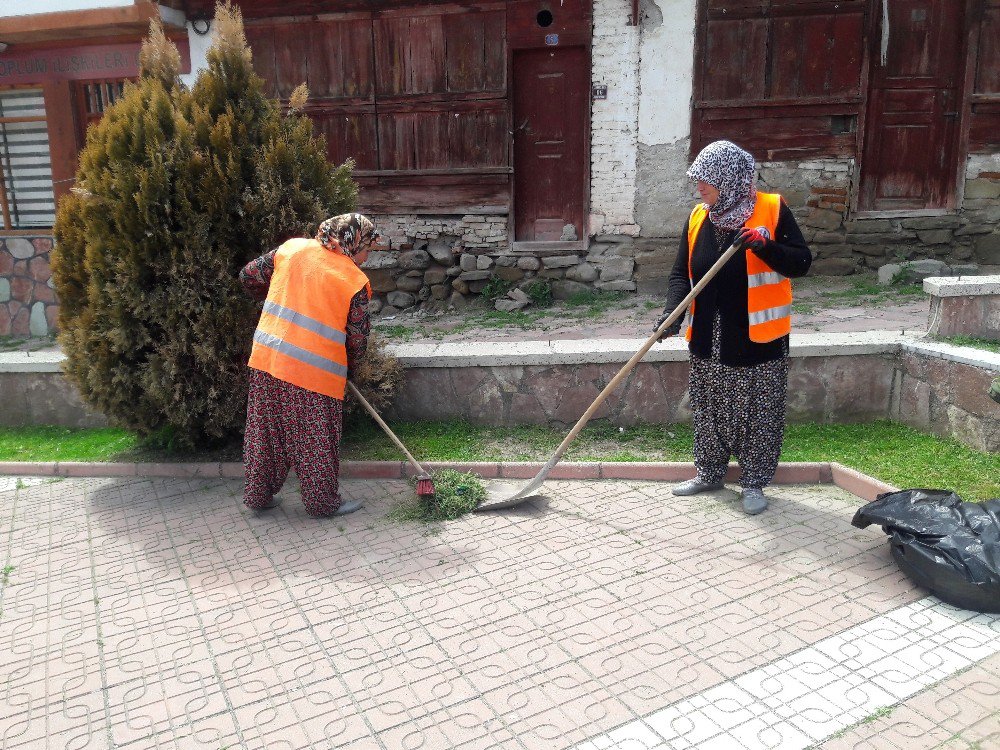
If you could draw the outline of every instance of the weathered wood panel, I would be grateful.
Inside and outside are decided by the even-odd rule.
[[[254,70],[264,81],[264,89],[267,95],[271,97],[278,96],[276,76],[274,32],[274,25],[246,25],[245,30],[247,41],[252,53]]]
[[[484,13],[450,14],[443,17],[446,52],[446,87],[449,92],[505,91],[506,86],[506,30],[504,12]]]
[[[965,34],[965,0],[895,0],[887,6],[889,23],[884,64],[875,65],[867,109],[857,206],[862,210],[920,210],[953,207],[958,164],[960,88],[965,65],[962,53]]]
[[[562,0],[558,3],[529,0],[515,0],[507,3],[507,40],[511,49],[546,48],[546,37],[553,35],[558,36],[558,47],[589,46],[592,32],[592,0]],[[552,15],[550,19],[543,15],[546,11]],[[628,21],[624,16],[621,23]],[[542,24],[549,20],[548,26]]]
[[[824,14],[813,16],[795,16],[776,19],[773,25],[771,98],[794,97],[814,97],[859,96],[861,91],[861,76],[863,53],[863,14]]]
[[[1000,3],[993,2],[983,11],[979,34],[979,45],[974,90],[976,94],[1000,94]]]
[[[700,0],[696,41],[695,99],[692,116],[692,152],[718,137],[736,138],[755,153],[772,158],[800,158],[855,155],[857,119],[863,99],[866,37],[864,0]]]
[[[703,112],[699,120],[696,148],[699,149],[713,140],[726,139],[734,140],[762,160],[796,159],[810,157],[848,157],[854,154],[856,147],[856,118],[850,105],[815,105],[789,109],[785,107],[719,108]]]
[[[506,100],[473,100],[462,102],[426,102],[380,107],[378,118],[380,163],[382,170],[417,170],[443,168],[502,167],[508,164],[506,143],[509,118]]]
[[[752,101],[768,98],[767,81],[767,49],[768,21],[763,19],[717,20],[709,20],[707,31],[707,55],[704,65],[702,97],[706,102],[725,101]]]
[[[445,90],[445,42],[442,16],[429,16],[379,18],[374,21],[375,44],[376,92],[379,97],[434,93]]]
[[[373,72],[371,22],[366,19],[355,19],[312,23],[308,28],[308,84],[311,97],[331,98],[369,99],[373,97]]]
[[[351,111],[351,107],[341,110],[307,111],[313,121],[316,132],[326,137],[327,147],[327,157],[332,163],[339,164],[350,158],[354,159],[357,169],[374,170],[379,168],[377,145],[376,120],[374,111]]]
[[[510,183],[506,176],[500,175],[493,177],[466,177],[462,183],[442,184],[437,178],[408,175],[397,181],[380,177],[374,185],[368,180],[361,183],[359,201],[359,210],[374,213],[405,213],[428,214],[452,213],[473,214],[504,214],[510,211]]]

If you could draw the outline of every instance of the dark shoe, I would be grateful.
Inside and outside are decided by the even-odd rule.
[[[672,494],[676,496],[690,496],[705,492],[720,490],[724,488],[724,482],[718,482],[714,483],[704,482],[698,477],[684,482],[675,486],[672,490]]]
[[[335,516],[342,516],[357,511],[363,506],[363,502],[360,500],[344,500],[341,505],[332,515]]]
[[[742,502],[744,510],[748,515],[756,515],[761,513],[768,508],[768,501],[762,490],[758,488],[745,488],[742,492]]]

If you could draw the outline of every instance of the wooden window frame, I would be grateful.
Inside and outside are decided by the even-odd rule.
[[[0,219],[2,223],[0,230],[3,236],[12,236],[36,234],[40,231],[44,231],[47,227],[28,228],[13,228],[9,198],[6,187],[7,175],[7,167],[5,161],[0,158]],[[41,116],[11,117],[0,116],[0,124],[38,122],[48,123],[48,114]],[[21,90],[42,90],[44,95],[44,89],[41,85],[29,84],[17,84],[0,87],[0,91]],[[51,143],[50,145],[50,164],[51,162]],[[13,178],[11,174],[11,181],[13,184]]]

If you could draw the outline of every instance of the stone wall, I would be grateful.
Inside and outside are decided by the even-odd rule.
[[[846,423],[890,419],[960,441],[980,451],[1000,451],[1000,408],[987,396],[991,379],[1000,373],[1000,355],[884,332],[860,334],[805,335],[793,337],[788,386],[788,420],[794,422]],[[472,348],[466,343],[404,344],[393,347],[405,370],[404,384],[393,408],[385,414],[389,420],[454,420],[498,426],[538,423],[564,429],[573,424],[640,345],[640,340],[485,343]],[[105,419],[87,409],[60,372],[60,353],[0,353],[0,426],[51,424],[70,426],[100,426]],[[669,424],[689,421],[688,355],[683,342],[674,340],[655,346],[593,417],[623,426],[642,423]]]
[[[625,236],[598,236],[585,254],[541,255],[516,255],[505,250],[486,250],[469,247],[452,235],[440,235],[432,239],[409,238],[399,245],[400,250],[373,252],[363,267],[371,282],[376,297],[370,309],[384,316],[419,307],[425,310],[462,309],[493,280],[530,292],[531,284],[544,283],[549,285],[555,299],[566,299],[577,293],[594,290],[615,291],[636,291],[636,278],[644,273],[654,274],[664,267],[662,263],[651,270],[660,257],[659,251],[642,250],[644,243]]]
[[[49,259],[53,244],[51,236],[0,236],[0,336],[27,337],[42,337],[56,331],[58,306],[52,284]]]
[[[988,396],[991,380],[1000,373],[1000,356],[983,352],[983,360],[992,360],[992,365],[941,356],[940,352],[956,349],[945,345],[926,344],[918,348],[904,346],[902,353],[898,356],[894,372],[890,415],[892,419],[920,430],[955,439],[977,450],[989,452],[1000,452],[1000,406]]]
[[[570,365],[500,366],[449,368],[407,368],[404,387],[392,410],[393,418],[403,420],[430,420],[453,419],[495,426],[534,424],[563,428],[571,427],[619,370],[623,362]],[[858,358],[841,356],[793,358],[789,378],[788,418],[792,421],[833,423],[862,422],[888,418],[894,369],[891,356],[866,355],[861,366]],[[615,425],[626,426],[644,423],[667,424],[690,421],[687,353],[681,361],[642,362],[594,414],[593,419],[606,419]]]
[[[846,275],[862,269],[875,269],[891,261],[935,258],[951,264],[1000,264],[1000,166],[993,157],[971,156],[968,163],[960,212],[952,214],[893,218],[848,218],[847,208],[857,169],[854,160],[815,160],[796,163],[765,163],[760,166],[760,187],[783,193],[792,208],[814,253],[812,273],[824,275]]]
[[[924,291],[930,295],[930,322],[928,332],[931,336],[949,337],[962,336],[1000,341],[1000,275],[986,276],[973,276],[954,278],[926,278],[923,283]]]

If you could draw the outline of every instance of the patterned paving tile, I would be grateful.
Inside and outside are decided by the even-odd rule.
[[[882,537],[849,527],[856,500],[832,487],[776,487],[771,512],[751,519],[741,513],[733,491],[703,498],[672,498],[662,484],[632,481],[547,483],[547,498],[509,513],[473,516],[434,529],[386,523],[390,506],[413,491],[404,481],[348,482],[347,493],[366,499],[365,509],[344,519],[310,520],[293,494],[272,514],[247,514],[240,505],[241,482],[213,479],[7,481],[0,477],[0,565],[14,566],[0,594],[0,748],[463,748],[674,747],[709,746],[724,739],[731,748],[800,746],[803,737],[831,748],[862,747],[877,725],[901,748],[909,736],[963,749],[995,743],[997,664],[981,641],[949,637],[948,625],[905,609],[919,598],[889,559]],[[699,744],[685,731],[664,743],[659,716],[680,704],[691,707],[667,722],[673,726],[722,727]],[[825,661],[797,662],[796,656],[881,617],[890,618],[840,645]],[[914,664],[946,680],[903,696],[901,672]],[[859,724],[827,738],[823,719],[856,710]],[[859,713],[889,698],[903,703],[883,717]],[[897,628],[931,641],[934,648],[915,653]],[[885,647],[881,662],[867,662],[869,641]],[[974,665],[956,678],[946,676],[959,664]]]

